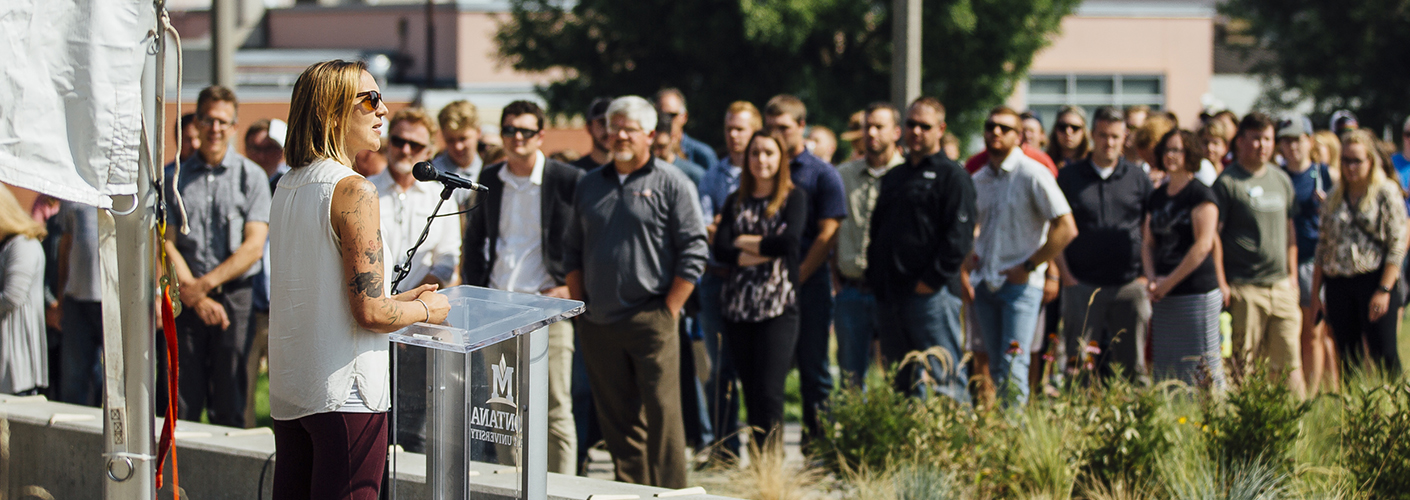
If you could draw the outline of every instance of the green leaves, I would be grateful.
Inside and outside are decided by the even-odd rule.
[[[1350,108],[1356,113],[1362,126],[1378,130],[1382,125],[1397,126],[1410,108],[1410,93],[1403,90],[1410,77],[1410,41],[1410,3],[1403,0],[1366,0],[1354,2],[1329,2],[1314,0],[1231,0],[1221,5],[1220,12],[1234,19],[1229,25],[1238,28],[1247,23],[1246,33],[1255,37],[1258,43],[1246,50],[1266,49],[1273,56],[1255,67],[1255,71],[1269,79],[1270,88],[1257,105],[1269,111],[1291,110],[1304,97],[1313,101],[1315,117],[1321,118],[1340,108]]]
[[[594,97],[627,94],[649,95],[667,85],[682,88],[692,112],[687,132],[715,145],[720,143],[724,109],[734,100],[748,100],[760,106],[775,94],[793,93],[809,105],[809,122],[842,129],[849,115],[873,101],[890,99],[892,0],[662,0],[580,0],[567,10],[560,1],[511,0],[511,12],[495,35],[500,55],[518,71],[561,71],[567,76],[539,90],[554,115],[577,115]],[[1062,17],[1070,13],[1080,0],[926,0],[923,7],[922,91],[946,103],[951,129],[961,136],[976,132],[984,111],[1002,102],[1029,67],[1034,53],[1048,44]]]

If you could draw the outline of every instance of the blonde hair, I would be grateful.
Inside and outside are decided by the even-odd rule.
[[[458,132],[468,129],[479,129],[478,111],[476,105],[466,100],[458,100],[445,105],[438,113],[439,126],[448,132]]]
[[[363,72],[367,70],[364,62],[356,61],[333,60],[312,64],[297,79],[292,92],[288,122],[288,134],[285,147],[285,158],[288,165],[293,168],[303,167],[321,159],[330,159],[349,166],[353,164],[352,159],[346,157],[344,150],[344,134],[349,119],[357,104],[356,97]]]
[[[744,113],[749,113],[751,126],[756,130],[762,128],[762,117],[757,107],[749,101],[734,101],[729,105],[726,112],[726,116]]]
[[[1382,182],[1393,182],[1387,176],[1384,170],[1384,160],[1380,152],[1377,140],[1372,133],[1364,129],[1357,129],[1343,134],[1343,149],[1348,148],[1354,144],[1361,144],[1365,150],[1370,167],[1367,193],[1373,193]],[[1341,176],[1342,181],[1337,183],[1329,197],[1327,205],[1329,210],[1340,205],[1346,194],[1346,177],[1343,172]],[[1369,210],[1372,203],[1373,196],[1364,196],[1357,204],[1357,210],[1364,212]],[[1399,192],[1398,184],[1395,192]]]
[[[8,189],[0,189],[0,240],[7,239],[14,235],[21,235],[37,240],[42,240],[47,234],[47,230],[43,224],[35,220],[22,209],[12,192]]]
[[[1312,137],[1314,141],[1315,145],[1325,147],[1327,151],[1327,157],[1322,158],[1318,148],[1314,147],[1312,151],[1312,157],[1313,161],[1327,164],[1330,169],[1339,173],[1341,146],[1339,138],[1333,132],[1326,130],[1314,132]]]
[[[1162,114],[1154,114],[1149,116],[1146,120],[1135,132],[1134,145],[1138,150],[1149,149],[1153,149],[1160,140],[1171,130],[1175,128],[1173,123],[1169,118]],[[1133,106],[1129,110],[1137,107]]]

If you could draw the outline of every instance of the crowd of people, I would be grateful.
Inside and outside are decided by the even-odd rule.
[[[963,159],[940,100],[923,96],[902,109],[881,101],[855,113],[842,134],[810,123],[804,102],[784,93],[763,104],[735,101],[724,110],[723,147],[712,147],[683,132],[690,117],[682,91],[595,99],[584,113],[593,148],[585,154],[544,151],[545,110],[531,101],[513,101],[497,119],[498,137],[485,137],[476,106],[459,100],[433,112],[415,107],[389,113],[373,80],[359,64],[334,61],[311,66],[296,83],[288,120],[261,120],[248,127],[237,153],[238,98],[229,88],[209,87],[180,121],[181,153],[166,169],[166,247],[184,311],[175,319],[181,364],[177,417],[252,427],[255,378],[266,355],[279,454],[276,483],[300,492],[324,484],[366,484],[382,472],[390,396],[387,333],[417,321],[441,322],[449,306],[434,290],[460,284],[583,300],[586,314],[546,328],[549,340],[549,465],[554,473],[583,473],[590,448],[604,440],[622,481],[678,488],[686,486],[689,448],[716,456],[741,453],[741,436],[758,445],[780,436],[788,372],[798,369],[805,441],[816,436],[829,396],[840,385],[863,386],[868,369],[897,367],[895,387],[914,396],[1020,405],[1034,392],[1121,375],[1137,381],[1176,379],[1215,391],[1262,363],[1279,372],[1298,395],[1332,389],[1339,375],[1369,364],[1398,374],[1397,329],[1405,299],[1410,120],[1398,151],[1342,113],[1321,132],[1307,118],[1208,112],[1184,128],[1175,114],[1143,107],[1058,110],[1049,132],[1038,115],[997,106],[983,120],[983,151]],[[1,189],[0,392],[46,394],[68,403],[99,404],[102,333],[96,208],[42,200],[29,215]],[[486,193],[456,192],[462,219],[437,219],[413,261],[406,256],[438,202],[441,186],[415,180],[411,167],[425,161],[490,187]],[[330,452],[367,458],[336,471],[311,467]],[[1220,314],[1232,316],[1232,359],[1223,357]],[[425,434],[396,428],[398,441],[415,452]],[[405,265],[405,284],[391,291],[393,268]],[[850,145],[851,155],[833,166],[839,140]],[[839,381],[834,381],[829,349],[834,333]],[[749,415],[741,432],[740,401]]]

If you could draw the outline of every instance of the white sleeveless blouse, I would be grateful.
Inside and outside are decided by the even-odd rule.
[[[269,372],[271,417],[280,420],[291,420],[319,413],[339,411],[355,388],[369,410],[380,412],[390,409],[389,337],[364,329],[354,320],[348,299],[339,239],[331,227],[331,201],[338,181],[358,174],[348,167],[327,158],[290,171],[280,179],[272,201],[270,220],[270,269]],[[384,262],[391,261],[384,246]]]

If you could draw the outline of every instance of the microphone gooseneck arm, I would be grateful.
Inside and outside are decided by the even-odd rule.
[[[419,248],[428,237],[430,227],[445,201],[450,198],[456,188],[447,184],[443,189],[440,195],[440,199],[437,204],[431,216],[428,217],[426,224],[417,241],[406,253],[406,258],[403,264],[394,266],[394,270],[396,277],[393,282],[391,294],[394,295],[400,293],[400,284],[409,274],[415,255]]]

